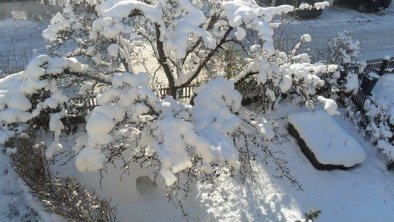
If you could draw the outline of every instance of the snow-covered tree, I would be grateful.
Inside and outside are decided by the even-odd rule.
[[[70,99],[77,96],[84,98],[94,96],[99,104],[92,111],[84,114],[86,118],[86,133],[78,138],[74,147],[76,167],[81,171],[96,171],[102,169],[109,160],[127,150],[132,160],[142,159],[157,163],[158,172],[164,179],[166,185],[171,186],[177,181],[179,173],[192,169],[194,174],[210,174],[216,166],[225,166],[235,171],[242,168],[243,156],[265,145],[263,141],[271,140],[275,137],[273,121],[269,121],[241,106],[242,96],[233,85],[251,79],[263,86],[257,95],[269,98],[272,103],[279,100],[283,94],[289,94],[288,99],[297,102],[313,101],[318,88],[325,84],[318,75],[335,73],[337,66],[321,64],[311,64],[308,54],[297,54],[301,44],[311,41],[310,35],[304,35],[290,54],[275,50],[273,43],[274,29],[279,25],[273,22],[276,16],[293,11],[293,6],[284,6],[264,8],[249,0],[222,1],[218,0],[123,0],[68,0],[63,2],[64,10],[55,16],[43,34],[48,41],[49,55],[39,56],[31,61],[25,70],[0,80],[0,121],[8,123],[29,122],[42,115],[50,115],[49,128],[54,134],[54,140],[45,153],[49,159],[62,148],[59,138],[65,127],[64,119],[70,114]],[[245,63],[243,70],[228,80],[219,70],[216,77],[211,79],[203,77],[205,68],[212,58],[223,50],[228,43],[242,49]],[[198,77],[201,83],[190,103],[181,102],[177,97],[179,90],[197,81]],[[168,96],[163,99],[158,96],[155,84],[159,79],[168,85]],[[151,69],[156,63],[158,68]]]

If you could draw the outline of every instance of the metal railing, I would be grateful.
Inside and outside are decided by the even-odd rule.
[[[365,73],[374,72],[378,74],[381,75],[388,73],[393,73],[394,65],[394,58],[389,58],[391,59],[375,59],[367,60],[366,62],[366,66],[362,71],[362,73],[367,72]],[[344,71],[347,72],[360,73],[360,68],[358,65],[352,64],[345,64],[344,67]]]
[[[346,73],[351,72],[359,74],[359,78],[361,81],[360,88],[358,92],[352,98],[356,105],[363,108],[365,102],[371,94],[371,93],[377,82],[379,78],[368,78],[369,73],[375,73],[380,76],[387,74],[394,73],[394,57],[389,59],[374,59],[366,61],[367,65],[362,72],[359,72],[359,66],[353,65],[344,66]]]

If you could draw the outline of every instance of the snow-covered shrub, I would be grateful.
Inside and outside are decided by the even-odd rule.
[[[239,89],[245,93],[244,97],[249,98],[253,98],[254,101],[257,96],[257,101],[264,101],[262,106],[270,107],[275,103],[286,97],[291,101],[295,103],[303,103],[309,100],[314,100],[319,91],[325,86],[325,81],[321,78],[327,75],[332,76],[337,74],[337,65],[328,65],[321,63],[312,64],[309,55],[305,53],[297,53],[302,45],[311,41],[311,36],[305,33],[301,38],[299,43],[295,45],[290,54],[279,51],[277,51],[268,56],[260,52],[258,47],[251,46],[252,55],[251,58],[260,61],[260,65],[257,69],[254,62],[250,60],[250,65],[248,66],[249,72],[243,71],[239,76],[235,78],[236,82],[240,85]],[[242,83],[243,80],[247,83]]]
[[[360,45],[361,45],[360,41],[353,38],[350,31],[344,30],[346,31],[339,32],[336,37],[332,38],[329,42],[330,62],[336,64],[342,64],[353,63],[357,62],[360,55]]]
[[[117,221],[114,210],[108,201],[98,199],[94,192],[91,192],[70,178],[54,178],[49,168],[49,163],[45,156],[44,151],[45,144],[36,144],[32,138],[35,136],[24,133],[16,137],[10,139],[7,144],[9,147],[13,148],[17,151],[11,155],[13,166],[25,185],[28,187],[28,191],[40,202],[46,211],[62,216],[65,219],[75,221],[85,221],[89,222],[104,221],[113,222]]]
[[[327,48],[312,51],[312,61],[320,61],[338,65],[338,70],[332,73],[324,74],[321,77],[326,83],[324,87],[319,90],[319,93],[328,96],[335,98],[345,98],[357,93],[360,85],[359,75],[365,67],[366,63],[360,60],[359,61],[360,51],[360,46],[361,44],[359,40],[353,38],[350,31],[340,31],[334,38],[329,40]],[[355,73],[352,71],[345,71],[347,66],[358,66],[359,73]]]
[[[312,222],[316,221],[321,213],[321,210],[317,209],[310,209],[308,212],[304,213],[305,219],[304,217],[304,222]],[[296,220],[296,222],[301,222],[301,220]]]
[[[353,123],[358,131],[365,135],[373,145],[387,157],[388,165],[394,163],[394,139],[393,135],[394,127],[394,123],[391,119],[392,113],[392,105],[382,103],[370,95],[363,105],[358,104],[351,98],[355,98],[360,88],[360,80],[359,76],[364,70],[366,63],[359,60],[360,52],[360,41],[355,39],[351,36],[349,31],[342,31],[329,42],[329,49],[330,55],[326,60],[332,63],[338,64],[342,70],[340,76],[336,75],[337,78],[328,77],[324,78],[329,84],[327,88],[337,95],[334,97],[346,106],[346,115]],[[352,71],[344,71],[347,66],[358,66],[359,74]]]
[[[208,69],[209,76],[214,77],[212,76],[224,75],[226,78],[231,79],[237,75],[245,68],[246,62],[244,59],[243,49],[238,45],[232,44],[231,43],[225,45],[221,51],[217,55],[213,57],[212,61],[210,61],[208,67],[213,67]]]
[[[384,154],[387,159],[387,164],[389,168],[392,168],[392,164],[394,161],[394,121],[393,109],[392,105],[388,104],[383,104],[371,96],[365,101],[365,103],[361,108],[355,104],[352,100],[347,99],[346,102],[347,106],[346,113],[350,120],[351,119],[357,130],[364,134],[370,141],[371,143],[375,145],[380,152]]]
[[[0,80],[0,121],[8,123],[30,122],[44,112],[48,114],[49,129],[54,135],[53,143],[49,145],[45,155],[50,159],[63,148],[59,137],[66,126],[63,121],[70,113],[70,98],[94,96],[98,104],[90,113],[80,113],[86,120],[85,132],[78,137],[74,147],[76,168],[82,172],[94,172],[105,168],[108,162],[127,154],[126,161],[136,160],[153,167],[168,187],[179,187],[182,177],[203,178],[213,174],[218,167],[223,167],[234,173],[243,170],[247,152],[261,149],[262,144],[275,138],[274,123],[245,109],[241,104],[242,96],[233,86],[250,78],[263,88],[255,94],[268,98],[271,105],[287,96],[288,101],[296,103],[314,100],[320,87],[326,83],[319,76],[335,73],[337,66],[319,63],[312,64],[307,54],[299,54],[298,50],[303,43],[311,41],[310,35],[303,35],[301,40],[289,54],[275,49],[273,42],[274,28],[280,24],[272,24],[273,18],[294,11],[293,6],[259,7],[252,0],[216,1],[185,0],[121,1],[70,0],[64,2],[64,11],[56,15],[43,33],[49,44],[49,55],[40,56],[31,61],[25,70]],[[177,100],[177,92],[203,76],[203,70],[214,57],[219,54],[227,42],[243,50],[245,64],[241,70],[226,77],[218,74],[216,78],[204,78],[191,105]],[[168,96],[163,99],[158,96],[154,83],[160,76],[168,86]],[[289,174],[285,167],[281,166],[283,174]],[[69,82],[78,83],[71,87],[67,87]],[[154,63],[158,67],[152,71]],[[278,165],[284,162],[274,161]]]

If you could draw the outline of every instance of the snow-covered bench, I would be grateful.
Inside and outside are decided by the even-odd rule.
[[[292,114],[288,116],[289,123],[288,130],[291,135],[296,138],[302,151],[314,166],[316,168],[320,170],[343,169],[348,169],[362,163],[366,159],[366,154],[363,148],[358,142],[336,123],[334,119],[324,111],[317,111],[313,112],[307,112]]]

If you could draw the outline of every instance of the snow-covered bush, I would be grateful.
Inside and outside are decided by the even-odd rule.
[[[367,64],[359,59],[361,42],[351,36],[351,32],[346,30],[340,32],[333,38],[329,40],[327,48],[312,51],[312,61],[321,61],[327,63],[338,65],[338,69],[336,72],[329,74],[324,74],[320,77],[327,83],[319,92],[321,94],[332,97],[336,99],[339,97],[344,98],[348,97],[357,93],[360,85],[359,74],[362,73],[366,65]],[[358,67],[359,73],[355,73],[354,71],[347,71],[349,66],[352,67]]]
[[[305,218],[304,219],[305,222],[312,222],[316,221],[316,220],[319,216],[321,214],[321,210],[317,209],[310,209],[308,212],[304,213]],[[301,220],[296,220],[296,222],[301,222]]]
[[[104,168],[108,162],[121,155],[127,149],[131,155],[125,159],[149,161],[155,167],[167,186],[175,186],[184,171],[195,176],[210,174],[220,165],[236,172],[244,167],[239,152],[248,146],[248,150],[259,149],[260,143],[251,143],[236,136],[256,133],[263,141],[272,140],[275,136],[271,122],[248,111],[241,105],[242,95],[234,88],[234,84],[250,79],[265,87],[258,95],[268,97],[271,103],[279,100],[283,94],[289,94],[288,99],[296,103],[313,100],[324,81],[318,76],[335,73],[336,65],[312,64],[307,54],[297,54],[300,45],[311,40],[310,35],[304,35],[290,54],[276,50],[273,43],[274,26],[272,22],[274,17],[295,10],[290,6],[284,6],[265,8],[259,7],[252,0],[218,1],[183,0],[121,1],[70,0],[63,3],[65,8],[62,13],[57,13],[43,34],[49,45],[49,55],[40,56],[32,60],[23,72],[17,73],[0,80],[0,121],[8,123],[29,122],[44,113],[49,114],[49,130],[54,133],[54,139],[45,152],[49,159],[63,148],[59,138],[65,127],[63,120],[69,115],[70,98],[95,96],[98,104],[86,117],[86,132],[77,139],[73,149],[76,154],[75,163],[77,170],[93,172]],[[212,79],[206,78],[197,91],[191,105],[177,101],[178,91],[202,77],[204,69],[214,56],[221,52],[227,42],[243,49],[245,67],[229,79],[219,75]],[[158,96],[154,83],[160,76],[168,86],[168,96],[163,99]],[[159,68],[151,70],[152,60]],[[68,88],[70,82],[76,84]]]
[[[394,126],[392,119],[392,108],[390,104],[383,104],[372,96],[368,97],[364,104],[357,104],[354,99],[357,97],[360,90],[360,76],[363,72],[367,64],[359,59],[360,53],[360,41],[355,39],[351,36],[351,32],[347,31],[341,31],[338,35],[329,41],[329,56],[323,59],[329,62],[339,64],[341,72],[339,76],[339,72],[333,76],[322,76],[328,84],[326,89],[329,90],[331,95],[335,94],[335,98],[345,105],[347,117],[352,121],[358,131],[366,136],[374,146],[386,156],[389,168],[391,168],[394,161],[394,138],[393,134]],[[358,74],[351,70],[345,71],[347,66],[358,67]]]
[[[118,221],[115,215],[116,209],[112,208],[109,202],[105,200],[100,200],[94,192],[91,192],[74,180],[69,178],[55,178],[49,168],[50,162],[45,158],[44,151],[45,145],[40,143],[36,144],[34,140],[34,135],[24,133],[7,141],[7,145],[16,151],[10,155],[14,168],[22,180],[24,185],[28,186],[27,191],[40,202],[46,211],[60,215],[65,219],[72,221],[84,221],[89,222],[104,221],[113,222]],[[51,221],[56,219],[52,219],[46,219]]]
[[[359,40],[353,38],[350,31],[345,30],[340,32],[333,38],[328,42],[330,56],[329,57],[329,62],[333,63],[334,64],[346,64],[350,63],[354,64],[358,62],[359,62],[360,51],[360,47],[361,43]]]
[[[336,65],[326,65],[322,63],[318,63],[312,64],[309,55],[305,53],[297,53],[302,45],[311,41],[311,36],[305,33],[301,38],[299,43],[295,45],[290,54],[278,51],[267,57],[265,54],[254,53],[250,58],[261,60],[260,67],[256,68],[254,62],[247,68],[251,71],[244,71],[234,80],[241,85],[239,88],[246,98],[257,98],[258,101],[264,101],[263,106],[269,107],[286,97],[295,103],[303,103],[309,100],[313,100],[325,83],[322,77],[326,76],[334,76],[338,74]],[[254,85],[254,89],[249,87]],[[243,80],[247,83],[242,84]]]
[[[213,76],[224,75],[226,78],[231,79],[237,75],[245,68],[246,62],[244,59],[243,49],[238,45],[232,44],[231,43],[223,46],[223,50],[220,51],[217,55],[213,57],[212,61],[207,64],[208,76],[215,77]]]
[[[367,99],[362,107],[357,106],[352,100],[348,99],[345,100],[347,107],[346,112],[347,116],[351,119],[357,130],[362,133],[368,138],[371,143],[375,145],[380,152],[384,154],[387,160],[388,168],[393,168],[394,158],[394,119],[393,108],[391,104],[383,104],[371,96]]]

